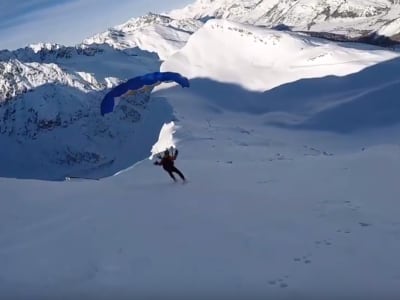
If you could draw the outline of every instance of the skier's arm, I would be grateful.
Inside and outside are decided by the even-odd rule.
[[[161,161],[157,161],[157,160],[152,164],[157,165],[162,165]],[[158,157],[159,159],[161,158],[159,157]]]
[[[175,161],[178,155],[178,151],[179,150],[175,149],[175,153],[173,157],[173,158]]]
[[[158,154],[157,157],[160,161],[157,161],[157,160],[152,164],[157,165],[161,165],[162,158],[161,155]]]

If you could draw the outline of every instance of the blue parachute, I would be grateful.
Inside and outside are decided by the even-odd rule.
[[[155,72],[132,78],[125,82],[117,86],[107,93],[102,101],[101,106],[101,113],[104,117],[104,115],[113,111],[115,106],[115,98],[120,97],[125,94],[129,92],[139,90],[148,87],[151,89],[162,82],[168,82],[173,81],[179,84],[183,87],[189,87],[189,80],[178,73],[170,72]]]

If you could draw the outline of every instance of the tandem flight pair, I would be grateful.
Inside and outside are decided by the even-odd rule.
[[[115,98],[144,89],[147,89],[149,93],[155,86],[163,82],[175,82],[184,87],[189,87],[190,85],[188,79],[178,73],[172,72],[155,72],[132,78],[115,87],[107,93],[102,101],[101,106],[101,113],[104,117],[104,115],[113,111],[116,105]]]

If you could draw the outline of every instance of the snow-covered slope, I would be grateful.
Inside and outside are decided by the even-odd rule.
[[[117,49],[124,49],[137,47],[144,50],[157,53],[161,60],[164,60],[184,45],[192,33],[196,31],[203,23],[193,19],[182,19],[176,20],[169,17],[151,13],[143,17],[131,19],[127,22],[85,40],[84,44],[108,44]]]
[[[0,298],[9,299],[111,299],[329,299],[396,299],[400,292],[400,264],[397,258],[400,250],[400,207],[398,203],[400,167],[398,136],[400,120],[398,101],[400,59],[396,58],[345,76],[312,78],[286,84],[262,93],[231,84],[206,78],[193,78],[190,89],[166,86],[152,94],[152,100],[167,103],[174,110],[175,122],[179,127],[175,135],[180,153],[176,164],[190,180],[187,184],[173,183],[166,173],[146,159],[117,176],[96,181],[73,180],[64,182],[0,179],[1,201],[0,222]],[[279,120],[284,120],[284,114],[299,115],[306,112],[327,121],[328,127],[320,122],[308,127],[277,126],[269,122],[277,111],[281,112]],[[343,126],[352,129],[344,134],[338,129]],[[172,67],[173,59],[164,63]]]
[[[369,65],[398,56],[395,52],[386,51],[380,48],[359,44],[344,44],[329,42],[322,39],[311,38],[305,35],[266,29],[225,20],[210,20],[194,34],[185,46],[162,65],[162,70],[170,71],[175,70],[191,78],[204,77],[219,81],[238,84],[252,90],[264,91],[283,84],[304,78],[321,77],[329,75],[335,75],[340,76],[359,71]],[[236,48],[231,45],[241,45]]]
[[[170,84],[160,85],[148,99],[129,98],[111,116],[99,117],[99,103],[107,88],[125,78],[160,68],[158,56],[136,49],[115,49],[109,45],[89,46],[89,56],[76,49],[45,45],[2,55],[13,56],[2,61],[2,81],[11,92],[0,108],[2,114],[1,129],[8,128],[0,137],[0,176],[41,178],[57,175],[106,175],[135,163],[115,176],[94,181],[72,178],[64,182],[0,178],[0,299],[328,299],[397,299],[400,294],[400,252],[399,193],[400,161],[398,137],[400,132],[399,77],[400,62],[399,53],[361,44],[336,44],[298,34],[273,31],[227,21],[215,20],[209,22],[189,38],[188,43],[165,61],[160,69],[178,71],[191,78],[189,90]],[[176,164],[190,180],[187,184],[173,183],[166,172],[145,158],[172,144],[176,144],[180,151]]]
[[[358,37],[367,35],[376,32],[381,33],[388,24],[392,25],[390,31],[386,31],[385,35],[396,38],[396,34],[400,33],[400,28],[398,22],[394,20],[399,19],[400,11],[400,4],[398,1],[384,0],[300,0],[296,1],[288,0],[249,0],[245,1],[237,0],[197,0],[196,2],[182,9],[173,11],[169,14],[175,18],[195,18],[199,19],[220,18],[224,18],[244,23],[248,23],[258,25],[265,25],[270,27],[284,24],[297,31],[331,32],[332,33],[343,34],[349,37]]]
[[[368,45],[330,42],[293,33],[279,32],[224,20],[210,20],[198,31],[193,35],[186,46],[161,65],[161,69],[166,71],[177,70],[192,79],[192,89],[195,95],[185,95],[191,91],[184,91],[173,97],[196,99],[201,103],[216,111],[231,111],[262,116],[264,124],[272,124],[288,128],[304,128],[345,133],[361,130],[368,130],[397,124],[400,119],[395,90],[399,88],[400,80],[397,70],[399,66],[399,53]],[[240,44],[242,47],[232,48],[231,44]],[[211,48],[214,55],[207,55]],[[209,97],[213,92],[216,96]]]

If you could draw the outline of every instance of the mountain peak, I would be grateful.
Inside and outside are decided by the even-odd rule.
[[[46,43],[40,42],[42,43],[31,44],[27,47],[30,48],[35,52],[33,53],[37,53],[43,50],[52,51],[58,50],[63,47],[62,45],[55,43]]]
[[[191,34],[200,28],[204,23],[193,19],[182,19],[176,20],[168,16],[150,13],[138,18],[134,18],[120,25],[114,27],[104,32],[84,40],[83,44],[107,44],[116,49],[125,50],[135,48],[155,53],[159,56],[161,60],[164,60],[179,49],[184,46]]]

